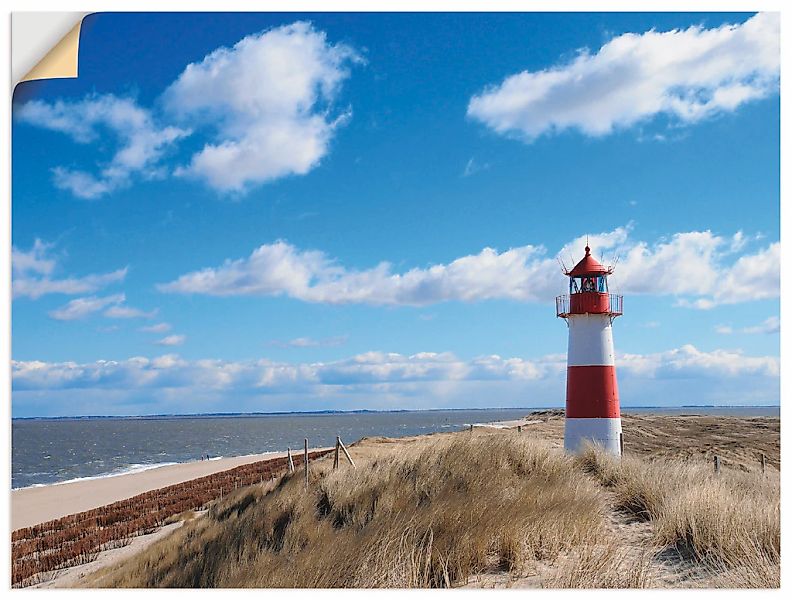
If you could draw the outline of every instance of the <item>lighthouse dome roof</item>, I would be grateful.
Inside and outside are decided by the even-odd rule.
[[[585,257],[579,261],[572,270],[567,273],[568,276],[573,277],[589,275],[609,274],[609,270],[600,263],[591,255],[589,246],[585,246]]]

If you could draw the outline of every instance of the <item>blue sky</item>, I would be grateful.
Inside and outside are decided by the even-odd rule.
[[[326,409],[563,405],[567,330],[554,315],[553,297],[566,287],[555,256],[569,263],[580,258],[587,233],[595,254],[617,263],[611,287],[625,294],[625,316],[616,321],[615,336],[622,405],[777,404],[779,397],[779,119],[777,18],[767,14],[106,14],[90,15],[83,24],[78,78],[25,83],[15,90],[13,132],[13,415],[133,414]]]

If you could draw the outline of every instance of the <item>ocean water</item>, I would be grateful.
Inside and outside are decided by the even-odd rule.
[[[310,447],[333,446],[337,434],[348,444],[367,436],[395,437],[464,429],[473,423],[484,423],[522,418],[535,408],[500,409],[260,415],[103,418],[12,419],[12,488],[58,483],[78,479],[113,476],[169,464],[198,460],[207,454],[214,458],[303,448],[303,439],[308,438]],[[779,407],[754,407],[720,408],[685,407],[671,409],[649,408],[623,408],[623,412],[635,412],[669,414],[706,414],[740,416],[779,416]]]
[[[308,438],[310,447],[333,446],[338,434],[346,444],[367,436],[395,437],[463,429],[471,424],[521,418],[532,409],[454,410],[226,416],[189,416],[128,418],[12,419],[12,487],[17,488],[82,479],[116,475],[163,465],[198,460],[203,456],[226,457],[303,448],[303,439]]]

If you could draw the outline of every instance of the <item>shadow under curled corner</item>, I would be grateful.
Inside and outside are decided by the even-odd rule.
[[[91,21],[89,13],[82,14],[66,15],[70,22],[77,20],[64,36],[59,33],[57,28],[49,30],[49,34],[54,35],[57,41],[19,80],[13,83],[13,104],[24,102],[31,96],[35,94],[35,90],[45,81],[53,79],[66,79],[78,77],[79,67],[79,52],[81,35],[86,28],[90,28]],[[11,35],[25,35],[30,33],[30,21],[26,29],[14,27]],[[46,30],[43,40],[37,40],[39,45],[46,42]],[[19,14],[14,16],[19,19]]]

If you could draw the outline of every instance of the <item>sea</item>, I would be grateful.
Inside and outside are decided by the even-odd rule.
[[[337,435],[347,444],[369,436],[398,437],[465,429],[471,425],[513,420],[525,417],[538,408],[495,408],[487,409],[432,410],[379,412],[375,411],[311,413],[122,417],[24,418],[12,420],[12,489],[113,476],[209,457],[213,459],[302,448],[306,437],[310,447],[333,446]],[[622,408],[622,413],[697,414],[740,416],[779,416],[779,407],[740,407]]]

